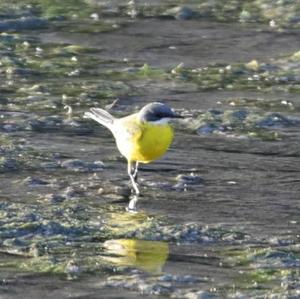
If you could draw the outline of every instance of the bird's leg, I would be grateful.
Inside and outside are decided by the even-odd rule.
[[[138,195],[140,194],[139,188],[138,190],[138,185],[136,181],[133,173],[132,172],[132,165],[130,161],[128,161],[128,174],[130,178],[132,185],[137,196]]]
[[[136,183],[137,183],[138,179],[138,167],[139,163],[140,162],[136,161],[135,168],[134,167],[133,177]]]

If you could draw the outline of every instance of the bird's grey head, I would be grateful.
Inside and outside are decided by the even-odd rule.
[[[142,108],[138,114],[141,121],[153,122],[162,123],[166,122],[171,119],[176,118],[182,118],[181,116],[172,111],[172,110],[168,105],[158,102],[155,102],[148,104]]]

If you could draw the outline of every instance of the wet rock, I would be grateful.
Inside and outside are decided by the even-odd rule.
[[[195,173],[191,173],[187,175],[185,175],[181,174],[176,177],[177,182],[173,187],[174,189],[179,190],[184,190],[188,187],[192,185],[198,185],[203,183],[204,181],[200,176],[193,174]]]
[[[126,235],[127,238],[135,237],[140,239],[160,241],[165,241],[177,243],[190,244],[196,243],[198,244],[207,243],[228,242],[226,236],[231,235],[230,240],[231,244],[237,243],[241,243],[249,239],[248,235],[241,232],[233,232],[229,230],[226,230],[221,227],[214,227],[202,226],[197,223],[186,223],[188,224],[166,225],[159,225],[153,224],[149,229],[149,224],[147,225],[147,229],[140,227],[142,228],[130,232],[129,235]]]
[[[40,163],[40,166],[41,168],[50,170],[53,169],[53,170],[60,167],[60,164],[58,162],[52,161],[48,161],[50,162],[44,162]]]
[[[112,287],[125,288],[137,291],[145,295],[169,295],[173,293],[174,289],[174,287],[170,284],[164,283],[162,282],[160,283],[156,281],[151,279],[147,279],[147,277],[144,278],[138,275],[132,275],[127,277],[127,279],[123,277],[120,280],[120,277],[110,277],[107,281],[106,285]]]
[[[32,30],[43,29],[47,28],[49,24],[47,20],[45,19],[34,17],[23,17],[23,18],[11,20],[6,20],[0,21],[0,31],[15,31]]]
[[[34,214],[33,212],[28,212],[30,213],[26,213],[24,216],[24,220],[27,222],[32,222],[40,220],[40,219],[39,215]]]
[[[292,239],[291,239],[284,237],[277,236],[274,236],[270,237],[270,239],[268,239],[269,244],[272,246],[276,245],[277,246],[285,246],[289,245],[294,244],[294,240]]]
[[[84,193],[84,191],[80,190],[75,190],[77,189],[71,186],[69,186],[64,190],[63,190],[61,194],[64,198],[69,199],[70,199],[82,196]]]
[[[275,78],[275,80],[279,83],[289,83],[297,80],[294,79],[297,78],[293,75],[287,75],[285,76],[280,76]]]
[[[14,171],[18,169],[18,162],[14,159],[4,157],[0,157],[0,172],[4,171]]]
[[[199,15],[196,11],[189,7],[185,6],[179,6],[168,10],[165,13],[165,15],[173,16],[175,19],[180,20],[187,20],[195,18],[199,16]]]
[[[198,128],[196,132],[198,133],[196,134],[205,134],[203,135],[211,134],[217,132],[224,132],[228,130],[226,126],[222,125],[220,125],[212,123],[208,123]]]
[[[38,71],[23,67],[19,67],[11,66],[13,67],[8,67],[6,70],[6,74],[7,74],[9,78],[13,75],[18,76],[34,76],[39,75],[39,72],[36,72]]]
[[[135,274],[123,276],[112,276],[107,279],[105,286],[122,288],[130,289],[138,292],[144,295],[156,295],[161,296],[165,295],[171,298],[182,298],[195,299],[202,298],[213,299],[218,298],[214,294],[209,292],[203,291],[197,291],[191,290],[191,286],[193,286],[193,289],[197,288],[199,283],[204,281],[193,276],[187,275],[182,276],[178,275],[167,274],[157,277],[140,274]]]
[[[99,161],[91,162],[87,162],[77,159],[70,159],[62,162],[60,163],[61,167],[66,169],[69,170],[77,172],[95,172],[102,171],[104,167],[104,166],[103,162]]]
[[[277,250],[269,250],[263,255],[259,254],[255,255],[255,258],[253,262],[254,263],[256,268],[265,268],[263,269],[270,268],[272,269],[277,268],[299,268],[300,266],[300,259],[295,256],[292,252],[288,252]]]
[[[86,122],[82,122],[72,119],[64,119],[63,117],[57,116],[47,116],[49,117],[44,117],[36,119],[32,119],[28,121],[27,129],[29,130],[38,131],[55,131],[57,130],[79,134],[87,134],[92,132],[93,131],[92,127],[87,124]]]
[[[2,244],[5,246],[9,247],[10,248],[14,246],[21,247],[21,246],[25,246],[26,244],[26,242],[23,242],[25,241],[19,238],[11,238],[9,239],[4,240]]]
[[[39,119],[30,120],[28,125],[30,130],[38,131],[49,130],[57,130],[61,128],[63,123],[63,121],[62,119],[58,117],[50,116],[51,117],[47,117]]]
[[[113,195],[117,196],[117,199],[124,198],[124,197],[128,198],[131,194],[131,188],[128,186],[122,186],[116,185],[112,182],[103,182],[105,183],[101,183],[101,187],[99,188],[97,193],[102,195],[106,195],[109,196]]]
[[[219,116],[223,114],[224,112],[220,110],[214,109],[209,109],[208,112],[209,113],[212,115],[217,116]]]
[[[65,236],[65,237],[70,236],[75,236],[78,234],[82,233],[82,232],[81,228],[70,225],[66,223],[59,223],[58,220],[54,221],[53,221],[46,220],[42,222],[37,224],[35,233],[40,234],[44,236],[60,235],[61,234]]]
[[[32,177],[27,177],[23,182],[27,185],[31,186],[29,187],[43,186],[48,185],[48,182],[45,181],[41,179]]]
[[[238,111],[234,111],[231,113],[231,117],[234,119],[241,121],[245,120],[248,115],[249,115],[249,111],[245,110],[236,110]]]
[[[260,71],[269,72],[274,72],[280,70],[280,68],[276,65],[268,63],[264,63],[260,65]]]
[[[69,120],[64,120],[63,123],[63,130],[67,132],[70,132],[75,133],[79,135],[84,134],[89,134],[93,132],[93,127],[86,123],[87,122],[82,122],[71,119]]]
[[[172,286],[165,285],[162,285],[158,283],[152,284],[150,285],[146,283],[139,283],[138,288],[139,291],[144,294],[150,294],[163,296],[161,295],[167,295],[174,291]]]
[[[208,279],[201,279],[201,278],[189,275],[182,275],[184,276],[179,275],[165,274],[159,278],[159,281],[167,282],[171,282],[182,283],[191,284],[199,282],[205,281]]]
[[[243,233],[239,232],[227,232],[229,233],[224,233],[221,238],[223,241],[230,242],[235,242],[239,240],[243,240],[245,239],[245,235]]]
[[[6,124],[0,125],[0,128],[4,131],[8,133],[13,132],[15,132],[21,129],[20,128],[17,124],[12,123],[8,123]]]
[[[294,125],[295,123],[282,115],[278,113],[272,113],[258,122],[257,123],[256,125],[259,127],[286,127]]]
[[[143,179],[141,179],[143,185],[152,188],[156,188],[161,189],[167,191],[169,191],[173,189],[173,185],[169,182],[157,181],[147,181]]]
[[[48,201],[46,202],[55,203],[59,203],[63,202],[66,198],[66,197],[62,195],[56,194],[50,193],[52,194],[47,194],[44,198],[44,200]]]

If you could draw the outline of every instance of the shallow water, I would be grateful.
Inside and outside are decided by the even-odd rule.
[[[296,2],[294,9],[287,5],[273,7],[273,15],[283,10],[289,18],[282,18],[277,14],[276,26],[269,26],[268,13],[257,12],[264,1],[256,2],[256,9],[248,7],[250,15],[233,7],[203,6],[192,0],[188,9],[179,2],[176,9],[167,0],[163,6],[155,2],[147,6],[141,1],[134,7],[126,2],[77,1],[53,2],[39,0],[30,5],[28,1],[8,2],[2,0],[0,26],[1,79],[0,92],[0,188],[0,265],[1,269],[0,298],[31,298],[69,298],[140,298],[142,294],[148,298],[298,298],[300,294],[300,228],[299,224],[300,140],[300,53],[299,23],[293,14],[299,8]],[[83,112],[94,106],[107,108],[118,117],[136,111],[146,103],[159,99],[165,101],[186,118],[175,125],[176,137],[171,149],[163,159],[141,167],[140,179],[142,194],[137,203],[138,213],[128,213],[125,209],[131,197],[125,162],[117,151],[110,133],[100,126],[82,118]],[[72,114],[68,116],[66,106],[72,106]]]

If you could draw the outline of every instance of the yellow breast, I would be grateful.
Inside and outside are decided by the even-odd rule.
[[[139,123],[131,123],[130,125],[123,123],[127,127],[127,131],[122,134],[118,134],[118,136],[115,136],[118,147],[122,155],[126,157],[128,161],[136,161],[144,163],[148,163],[161,157],[167,150],[172,142],[173,138],[173,131],[172,127],[168,124]]]
[[[159,158],[166,152],[170,145],[173,139],[173,130],[169,124],[160,125],[146,124],[143,129],[143,133],[141,137],[137,142],[135,147],[132,153],[132,160],[141,162],[148,163]]]

